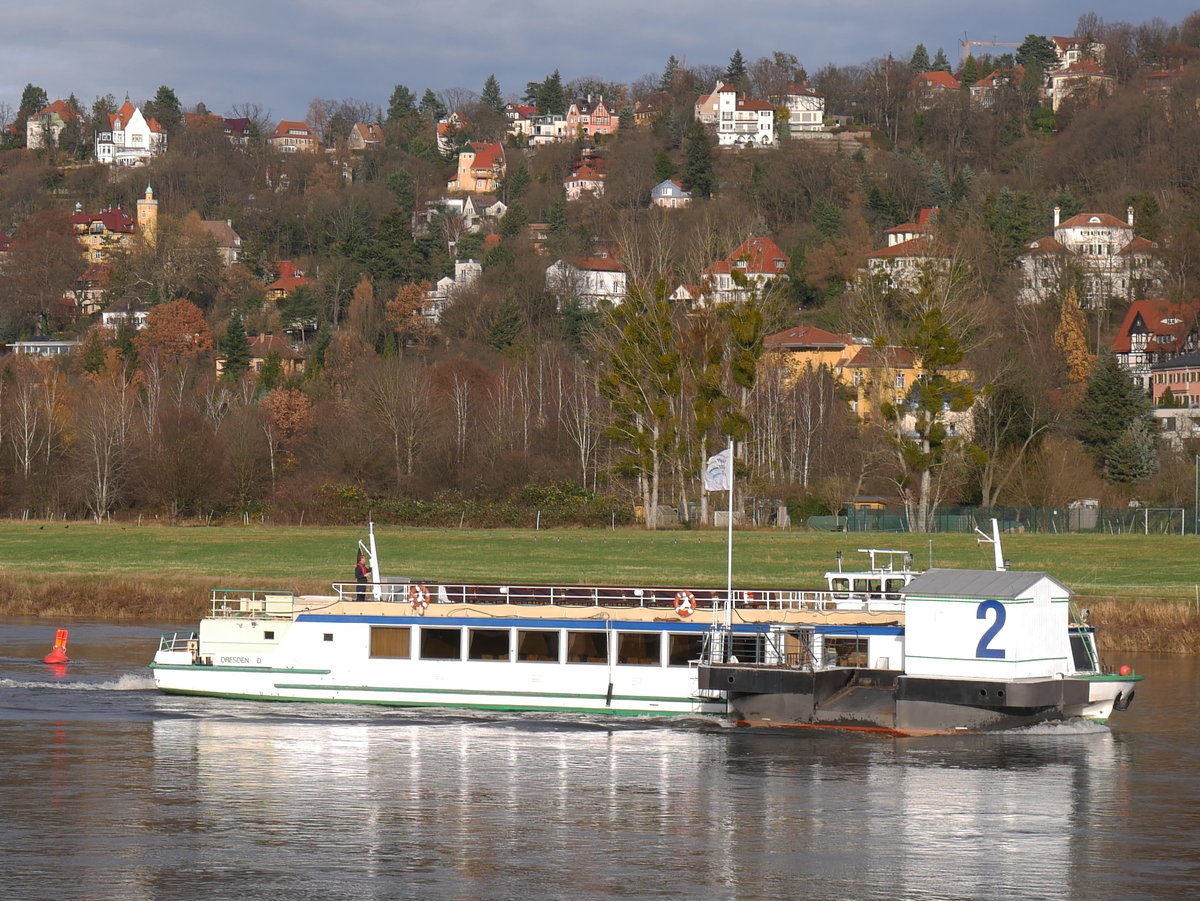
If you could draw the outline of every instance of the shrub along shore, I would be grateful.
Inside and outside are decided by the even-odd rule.
[[[0,616],[81,617],[192,623],[206,611],[211,588],[273,588],[327,594],[331,582],[352,581],[356,541],[366,536],[364,529],[243,526],[202,527],[52,522],[0,524]],[[384,576],[436,580],[674,585],[708,589],[725,585],[725,534],[719,531],[559,530],[449,530],[383,526],[375,529]],[[1046,571],[1075,592],[1077,604],[1089,608],[1104,650],[1200,653],[1200,571],[1196,535],[1005,535],[1004,552],[1013,569]],[[916,567],[992,568],[992,550],[973,535],[739,531],[734,538],[734,583],[741,587],[819,586],[841,550],[847,570],[867,566],[859,548],[896,548],[913,553]]]

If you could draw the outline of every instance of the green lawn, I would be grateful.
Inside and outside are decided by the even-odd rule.
[[[352,581],[356,539],[365,531],[351,528],[183,527],[12,522],[0,525],[0,574],[12,580],[68,579],[101,582],[108,576],[206,584],[216,587],[286,586],[305,592],[327,591],[330,581]],[[640,584],[716,587],[725,583],[725,533],[676,531],[651,533],[632,530],[469,531],[381,527],[376,532],[384,575],[431,580]],[[1006,535],[1005,554],[1014,569],[1047,571],[1081,595],[1192,599],[1200,582],[1200,543],[1195,536],[1083,535]],[[913,552],[917,567],[940,566],[991,569],[993,552],[971,535],[841,534],[798,532],[743,532],[735,534],[734,582],[745,587],[819,587],[825,570],[835,567],[835,551],[845,551],[846,569],[866,566],[858,547],[897,548]]]

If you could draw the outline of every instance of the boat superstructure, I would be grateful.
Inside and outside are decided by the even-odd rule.
[[[709,715],[760,726],[827,726],[908,734],[959,729],[994,729],[1071,716],[1103,719],[1130,700],[1135,677],[1104,673],[1090,626],[1068,622],[1066,589],[1046,574],[937,569],[918,576],[901,551],[869,551],[872,565],[867,570],[827,572],[824,589],[731,590],[682,587],[480,584],[408,579],[335,584],[329,596],[299,596],[287,592],[217,589],[197,630],[165,634],[152,664],[156,685],[165,692],[254,699],[649,715]],[[373,530],[364,550],[379,573]]]

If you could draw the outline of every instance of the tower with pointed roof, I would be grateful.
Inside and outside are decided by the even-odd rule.
[[[148,183],[143,197],[137,201],[136,208],[138,226],[146,244],[153,245],[155,241],[157,224],[158,202],[155,198],[152,188]]]

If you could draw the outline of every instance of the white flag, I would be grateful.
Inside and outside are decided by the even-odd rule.
[[[703,488],[708,491],[726,491],[730,488],[732,476],[730,461],[730,447],[710,457],[706,463],[703,480]]]

